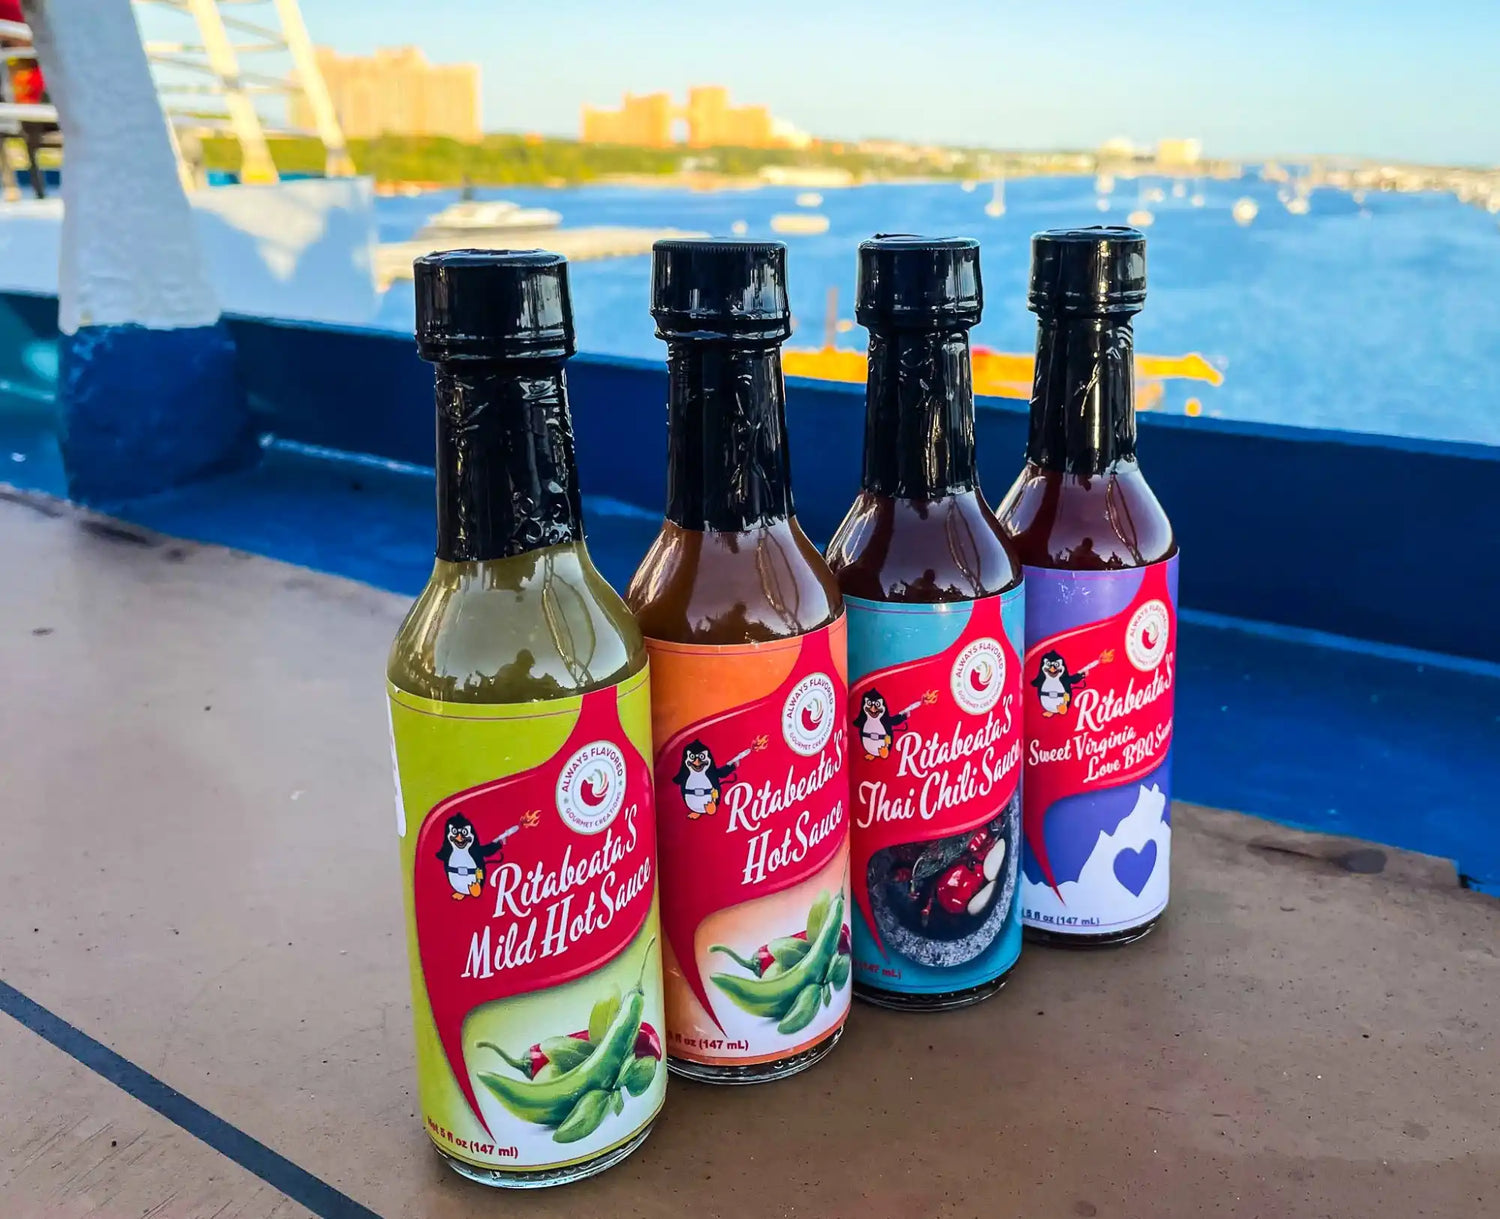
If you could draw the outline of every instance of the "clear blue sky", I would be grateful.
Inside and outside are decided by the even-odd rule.
[[[314,39],[350,53],[415,42],[437,61],[474,60],[482,65],[486,128],[576,135],[580,103],[613,104],[624,91],[684,90],[693,83],[726,83],[737,100],[766,103],[777,114],[818,135],[843,138],[874,136],[1010,147],[1091,147],[1117,134],[1147,142],[1166,135],[1198,136],[1210,154],[1237,156],[1319,153],[1458,163],[1500,163],[1500,0],[1237,0],[1028,0],[820,0],[684,3],[660,0],[302,0]]]

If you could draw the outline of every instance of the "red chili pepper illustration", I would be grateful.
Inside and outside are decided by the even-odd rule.
[[[965,911],[969,901],[983,883],[982,871],[970,860],[966,860],[950,868],[938,881],[936,892],[940,904],[951,914],[960,914]]]

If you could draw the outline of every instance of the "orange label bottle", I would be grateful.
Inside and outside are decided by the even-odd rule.
[[[656,243],[653,270],[653,313],[670,351],[668,505],[662,530],[632,581],[626,599],[640,622],[652,663],[654,766],[658,794],[668,1062],[673,1071],[708,1082],[755,1082],[783,1077],[813,1064],[833,1047],[847,1017],[852,986],[849,929],[849,821],[846,633],[842,601],[832,574],[794,520],[779,346],[789,333],[784,247],[777,243],[675,240]]]

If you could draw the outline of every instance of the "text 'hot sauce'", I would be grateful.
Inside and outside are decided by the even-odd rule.
[[[422,1120],[430,1139],[457,1172],[485,1184],[530,1187],[590,1176],[624,1157],[646,1137],[664,1100],[663,1003],[647,658],[638,627],[588,559],[562,363],[574,350],[565,260],[542,252],[454,251],[417,260],[418,347],[436,366],[438,532],[434,573],[404,621],[389,656],[388,683]]]
[[[843,593],[849,623],[853,925],[855,984],[860,996],[887,1006],[933,1009],[961,1006],[995,993],[1020,954],[1021,700],[1020,666],[1023,620],[1021,571],[978,487],[968,333],[983,309],[977,241],[889,236],[860,245],[856,316],[870,331],[862,491],[830,544],[828,556]]]
[[[768,242],[672,240],[654,246],[651,310],[668,349],[668,504],[663,528],[631,582],[627,598],[641,625],[652,660],[654,759],[660,830],[668,1060],[674,1070],[704,1081],[743,1083],[778,1078],[808,1067],[834,1046],[847,1016],[851,989],[848,876],[849,809],[846,640],[841,598],[833,577],[794,519],[779,344],[790,334],[783,245]]]
[[[1168,904],[1171,847],[1170,784],[1176,666],[1177,547],[1170,524],[1136,464],[1132,318],[1144,306],[1146,282],[1145,237],[1133,228],[1098,227],[1044,232],[1034,237],[1029,302],[1040,321],[1026,465],[998,512],[1026,568],[1025,726],[1023,919],[1030,937],[1072,944],[1122,944],[1147,933]]]

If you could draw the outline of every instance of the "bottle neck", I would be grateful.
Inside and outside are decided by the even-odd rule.
[[[506,559],[532,550],[583,540],[582,516],[563,366],[535,361],[498,363],[464,361],[436,366],[437,442],[437,558],[455,562]]]
[[[779,347],[739,345],[717,340],[675,340],[668,343],[668,519],[687,530],[739,532],[790,517],[793,509],[785,418],[785,394]]]
[[[1039,323],[1027,453],[1028,461],[1042,468],[1082,476],[1101,475],[1120,460],[1134,458],[1136,443],[1132,325],[1128,318],[1073,317],[1043,318]]]
[[[974,412],[968,332],[892,331],[871,331],[869,343],[865,438],[862,487],[867,493],[926,501],[973,490],[977,485]]]

